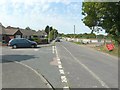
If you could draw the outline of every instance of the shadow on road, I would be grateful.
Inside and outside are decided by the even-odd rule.
[[[28,60],[36,58],[38,58],[33,55],[2,55],[2,62],[0,59],[0,63],[5,63],[17,61],[20,62],[21,61]],[[1,56],[0,55],[0,57],[1,57]]]
[[[33,49],[40,48],[42,47],[38,46],[33,48],[29,47],[20,47],[15,49],[27,49],[25,50],[29,49]]]

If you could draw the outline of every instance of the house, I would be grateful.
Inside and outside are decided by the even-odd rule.
[[[43,30],[38,30],[35,35],[39,38],[42,39],[46,38],[47,37],[47,33]]]
[[[4,44],[6,37],[6,35],[5,28],[0,22],[0,42],[3,42]]]
[[[8,43],[9,41],[10,40],[14,38],[22,38],[31,39],[35,37],[39,38],[40,39],[45,39],[47,35],[47,33],[43,30],[37,30],[39,31],[32,30],[22,29],[18,27],[13,27],[9,26],[5,28],[0,22],[0,40],[4,43]]]
[[[20,29],[21,33],[23,34],[22,37],[23,38],[29,39],[33,38],[33,35],[37,33],[36,32],[35,30],[32,30]]]
[[[2,30],[2,39],[3,43],[8,43],[10,39],[17,38],[22,38],[22,34],[19,28],[11,27],[10,26],[6,28],[4,27]]]
[[[22,34],[23,35],[20,30],[19,28],[10,27],[6,27],[8,28],[5,28],[5,34],[6,36],[5,41],[8,43],[10,39],[17,38],[22,38]]]

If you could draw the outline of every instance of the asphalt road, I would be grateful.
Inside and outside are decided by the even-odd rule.
[[[74,88],[118,88],[118,58],[116,57],[110,56],[106,54],[99,52],[89,48],[71,43],[69,42],[63,41],[61,42],[56,44],[58,50],[58,54],[60,58],[66,75],[69,85],[69,87]]]
[[[36,88],[49,88],[48,86],[42,85],[44,84],[45,84],[43,80],[41,80],[41,76],[40,78],[39,75],[43,76],[43,78],[56,88],[62,88],[62,84],[60,80],[60,76],[58,66],[57,68],[56,56],[54,52],[53,54],[52,46],[47,46],[49,47],[33,48],[26,48],[12,49],[8,47],[3,47],[2,50],[2,62],[3,60],[2,67],[2,84],[3,88]],[[29,70],[27,70],[23,69],[25,68]],[[31,80],[32,79],[33,77],[34,81]],[[10,77],[13,76],[14,74],[14,77]],[[23,84],[26,83],[26,85]],[[18,81],[20,82],[15,82]],[[37,78],[39,77],[39,79]],[[29,80],[27,79],[31,79]],[[11,79],[12,78],[14,79]],[[37,82],[34,82],[35,81]],[[8,83],[9,82],[11,83]],[[25,83],[22,83],[23,82]],[[42,81],[42,84],[41,83]]]
[[[28,48],[12,49],[8,47],[3,47],[2,52],[2,87],[5,88],[49,88],[50,86],[45,83],[48,82],[55,88],[117,88],[118,86],[118,61],[117,57],[110,56],[94,50],[68,42],[64,41],[60,42],[56,42],[56,46],[52,46],[37,48]]]

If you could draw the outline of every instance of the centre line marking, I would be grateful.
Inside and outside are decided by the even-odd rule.
[[[65,71],[61,69],[59,70],[60,74],[66,74],[63,72]]]
[[[61,63],[61,61],[58,61],[59,66]]]
[[[63,84],[63,90],[66,89],[70,90],[69,89],[69,86],[67,80],[67,78],[66,78],[64,70],[61,68],[63,68],[62,65],[60,58],[59,58],[56,46],[55,45],[55,49],[57,61],[60,74],[61,74],[61,81]]]
[[[61,59],[57,58],[58,61],[61,61],[59,60]]]
[[[61,81],[67,83],[67,81],[66,76],[61,76]]]
[[[61,69],[62,67],[62,65],[58,65],[58,68]]]

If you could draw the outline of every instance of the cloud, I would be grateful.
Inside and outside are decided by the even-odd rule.
[[[83,31],[87,31],[88,29],[89,28],[84,28],[84,26],[82,22],[81,21],[80,11],[81,9],[81,3],[77,2],[74,1],[76,0],[1,0],[0,5],[1,5],[0,12],[3,12],[0,15],[0,20],[3,24],[3,25],[7,26],[9,25],[24,28],[28,26],[32,28],[33,29],[37,30],[39,29],[43,29],[48,25],[52,26],[56,28],[61,32],[63,32],[68,33],[66,32],[72,33],[73,31],[73,25],[76,25],[76,30],[78,33]]]
[[[0,2],[0,6],[2,4],[8,3],[6,2],[19,3],[23,3],[27,5],[32,5],[34,3],[41,3],[42,4],[50,2],[49,3],[51,2],[60,3],[68,4],[72,2],[83,2],[80,0],[1,0]]]

